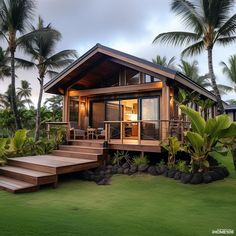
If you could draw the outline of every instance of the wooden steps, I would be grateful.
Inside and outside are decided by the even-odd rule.
[[[61,145],[58,150],[53,151],[52,155],[31,156],[14,158],[8,158],[7,166],[0,167],[0,189],[3,189],[13,193],[34,191],[38,190],[41,185],[50,184],[56,187],[58,179],[58,175],[86,170],[98,167],[102,162],[106,152],[103,143],[105,142],[98,140],[77,140],[68,142],[72,145]]]
[[[34,184],[35,185],[41,185],[45,184],[56,183],[57,181],[57,176],[54,174],[47,173],[24,168],[15,166],[2,166],[4,167],[0,167],[0,175],[2,175],[19,180]]]
[[[27,182],[22,181],[7,177],[4,176],[0,176],[0,189],[5,190],[9,192],[15,193],[26,192],[30,192],[38,190],[38,186]]]
[[[57,156],[67,157],[76,158],[92,160],[98,161],[103,155],[99,154],[101,155],[94,153],[89,153],[78,151],[62,150],[54,150],[52,154],[56,155]]]

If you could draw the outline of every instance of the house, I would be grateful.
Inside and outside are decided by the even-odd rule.
[[[44,89],[46,93],[61,95],[64,97],[63,122],[76,122],[81,130],[89,131],[94,130],[98,131],[105,130],[104,137],[98,135],[99,141],[104,140],[108,142],[110,149],[115,149],[141,151],[160,152],[160,141],[167,138],[170,135],[178,135],[179,138],[183,138],[183,131],[188,128],[188,122],[184,121],[179,118],[179,111],[174,101],[174,97],[180,88],[190,91],[194,91],[200,95],[202,99],[210,99],[216,102],[215,95],[197,84],[179,72],[153,63],[148,61],[102,45],[97,44],[54,78],[45,85]],[[216,106],[214,105],[208,111],[208,116],[214,116],[216,113]]]
[[[232,121],[236,121],[236,105],[227,105],[225,108],[226,114],[228,114]]]

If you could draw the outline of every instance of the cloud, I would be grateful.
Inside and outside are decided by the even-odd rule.
[[[183,25],[179,18],[174,15],[170,10],[170,1],[162,0],[82,0],[69,0],[65,1],[51,0],[38,0],[36,15],[41,15],[46,23],[50,23],[63,34],[62,41],[57,45],[57,50],[72,49],[77,49],[80,55],[84,53],[92,47],[98,42],[113,48],[150,60],[158,54],[169,57],[175,56],[178,60],[183,47],[175,47],[158,44],[152,44],[154,37],[160,33],[168,31],[185,30]],[[229,83],[222,74],[218,63],[223,60],[226,61],[229,56],[235,51],[235,45],[225,48],[216,47],[214,51],[214,64],[217,77],[221,83]],[[33,87],[33,98],[35,104],[37,100],[38,88],[37,75],[36,71],[21,71],[17,72],[20,79],[26,79],[30,81]],[[189,60],[198,59],[201,73],[203,74],[207,73],[207,59],[206,52],[200,56],[193,58],[186,58]],[[7,79],[4,83],[0,81],[0,93],[7,89]],[[231,97],[236,95],[231,94],[225,98],[227,99]]]

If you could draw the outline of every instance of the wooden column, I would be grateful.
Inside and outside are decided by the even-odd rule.
[[[69,122],[69,95],[68,90],[66,90],[63,98],[63,120],[61,121],[65,122]]]
[[[162,92],[161,96],[160,111],[161,129],[161,139],[164,140],[168,138],[169,128],[169,122],[168,122],[170,119],[170,89],[168,85],[166,80],[164,81],[163,82]]]

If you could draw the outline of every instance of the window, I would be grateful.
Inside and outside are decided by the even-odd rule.
[[[161,80],[156,77],[152,76],[148,74],[144,74],[144,83],[149,83],[158,82]]]
[[[78,123],[79,119],[79,98],[77,97],[70,97],[69,102],[69,121],[73,121]]]
[[[140,73],[136,71],[132,70],[126,70],[126,85],[135,85],[140,83]]]

